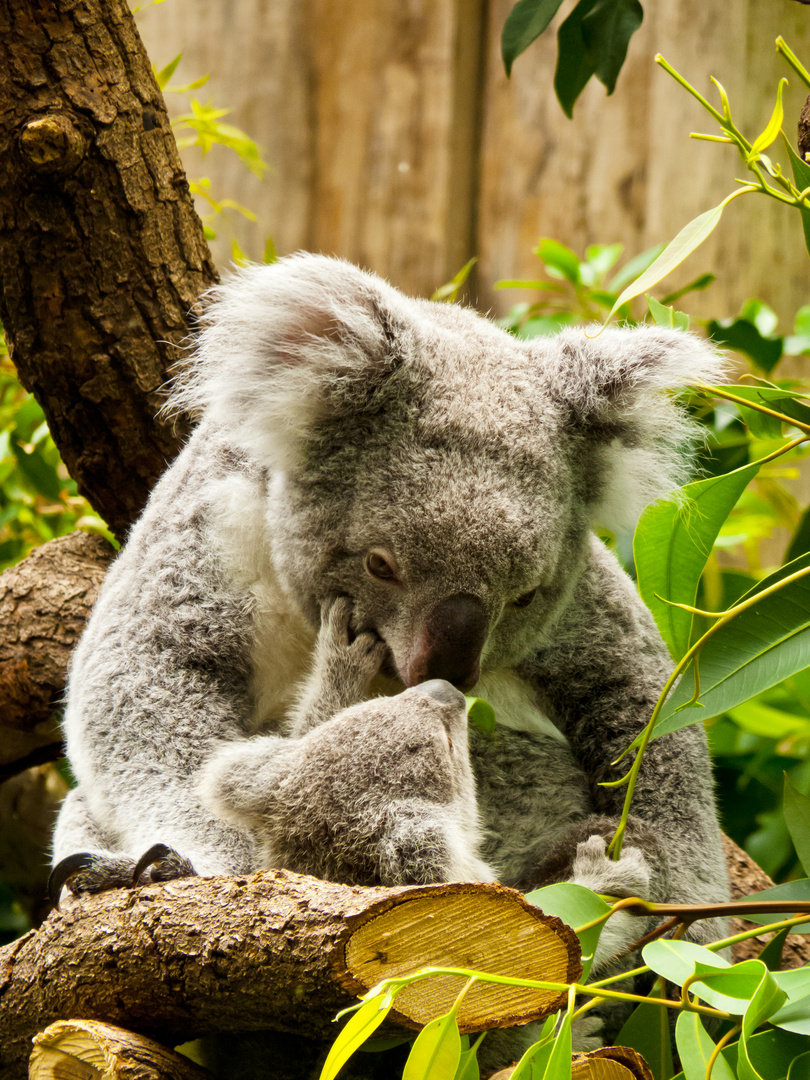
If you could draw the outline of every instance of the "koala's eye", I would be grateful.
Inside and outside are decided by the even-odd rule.
[[[367,573],[378,580],[387,581],[398,581],[398,569],[394,560],[390,554],[379,549],[372,549],[365,555],[364,564]]]
[[[535,588],[523,594],[514,600],[512,603],[513,608],[519,609],[527,607],[533,600],[537,592],[537,586]]]

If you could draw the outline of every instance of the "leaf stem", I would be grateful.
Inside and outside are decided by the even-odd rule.
[[[810,423],[806,424],[784,414],[754,402],[749,401],[725,390],[702,383],[694,383],[696,389],[710,396],[715,396],[734,402],[743,406],[776,418],[789,425],[796,427],[805,432],[805,438],[810,437]],[[774,455],[770,455],[761,461],[768,461],[772,457],[788,451],[805,439],[803,438],[794,441],[790,444],[779,449]]]
[[[713,1068],[721,1052],[729,1042],[741,1032],[741,1025],[737,1024],[731,1028],[717,1042],[708,1060],[706,1069],[705,1080],[711,1080]]]
[[[810,73],[801,63],[797,57],[786,43],[781,34],[776,40],[776,50],[793,69],[806,84],[810,88]]]

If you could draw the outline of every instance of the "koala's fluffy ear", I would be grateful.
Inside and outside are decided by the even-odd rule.
[[[609,328],[597,335],[598,328],[580,329],[566,329],[554,338],[536,342],[551,391],[563,409],[564,425],[581,449],[578,462],[590,484],[593,499],[592,518],[597,523],[612,529],[633,528],[642,508],[690,479],[694,450],[701,437],[700,426],[691,420],[672,392],[697,383],[723,381],[728,364],[707,341],[687,332],[644,324],[634,328]]]
[[[408,318],[399,314],[408,301],[380,278],[339,259],[300,253],[273,264],[245,266],[205,296],[196,350],[176,374],[166,412],[210,417],[236,443],[272,470],[294,466],[320,418],[360,413],[374,401],[375,393],[399,364],[408,335]]]

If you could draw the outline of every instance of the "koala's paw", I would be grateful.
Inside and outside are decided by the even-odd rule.
[[[601,1017],[587,1012],[572,1023],[572,1040],[574,1052],[584,1053],[599,1049],[604,1045],[603,1028],[605,1023]]]
[[[62,889],[67,888],[73,895],[94,894],[118,888],[128,888],[138,885],[171,880],[178,877],[196,876],[196,872],[190,862],[172,849],[162,844],[155,844],[137,862],[129,857],[85,852],[73,854],[60,861],[52,871],[48,884],[49,897],[54,907],[58,908]]]
[[[578,844],[571,880],[598,893],[621,897],[637,896],[643,899],[647,897],[651,876],[651,870],[640,848],[624,847],[618,861],[608,858],[606,840],[601,835],[593,835],[586,841]]]
[[[59,908],[59,901],[63,888],[67,887],[73,895],[93,894],[113,889],[131,886],[136,861],[125,856],[114,856],[96,853],[81,852],[71,855],[62,860],[56,865],[51,873],[48,884],[48,891],[51,902],[55,908]]]
[[[337,684],[336,688],[345,708],[365,697],[370,682],[378,673],[386,655],[387,647],[376,634],[369,632],[353,633],[350,626],[354,603],[347,597],[339,597],[324,606],[317,648],[317,668],[324,664],[328,669],[330,681]]]

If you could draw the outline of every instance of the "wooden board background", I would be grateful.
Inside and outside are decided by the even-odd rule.
[[[810,8],[788,0],[645,0],[645,24],[634,38],[614,96],[607,98],[601,85],[592,82],[567,121],[552,92],[557,36],[549,32],[518,60],[508,81],[500,57],[500,32],[513,0],[209,0],[171,0],[141,11],[138,22],[155,65],[162,66],[182,50],[179,80],[211,75],[199,97],[233,109],[232,120],[256,137],[272,170],[259,182],[231,155],[216,148],[203,162],[189,155],[190,174],[210,177],[214,194],[236,199],[258,212],[258,225],[234,219],[233,234],[250,257],[259,258],[269,234],[282,254],[301,248],[336,253],[377,271],[408,292],[428,295],[474,254],[480,256],[476,296],[481,307],[502,311],[516,296],[492,290],[498,278],[534,275],[532,247],[540,236],[554,236],[581,252],[588,243],[622,241],[629,256],[672,237],[692,217],[720,201],[742,169],[732,148],[689,141],[689,130],[713,130],[701,108],[652,61],[658,50],[709,97],[711,73],[727,86],[735,114],[752,137],[767,123],[782,67],[773,45],[779,32],[810,63]],[[697,314],[731,316],[748,296],[760,296],[787,319],[810,298],[807,260],[796,215],[759,196],[733,202],[709,243],[687,263],[681,281],[711,269],[720,280],[689,307]],[[803,96],[794,76],[786,101],[788,117],[796,116]],[[222,227],[214,250],[221,266],[229,261],[229,230]]]

